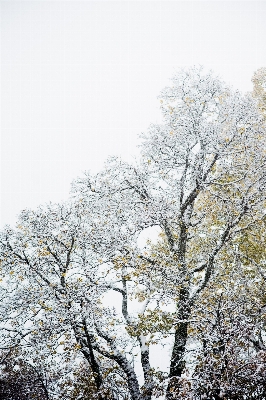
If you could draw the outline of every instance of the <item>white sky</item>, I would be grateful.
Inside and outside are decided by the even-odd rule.
[[[178,67],[186,65],[202,64],[215,70],[225,81],[242,90],[251,90],[251,78],[255,70],[266,65],[266,1],[260,1],[59,1],[8,1],[1,2],[1,226],[6,223],[14,224],[18,213],[24,208],[34,208],[39,204],[50,201],[60,201],[67,198],[71,181],[85,170],[99,171],[108,155],[121,155],[129,161],[136,152],[137,135],[146,129],[150,123],[160,121],[159,103],[157,97],[161,89],[169,83],[169,79]]]

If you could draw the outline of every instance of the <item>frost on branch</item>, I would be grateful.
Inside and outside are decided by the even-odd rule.
[[[171,86],[163,90],[160,97],[164,122],[159,125],[151,125],[147,133],[142,135],[140,160],[133,165],[116,158],[110,158],[102,171],[94,175],[88,173],[73,183],[71,196],[68,202],[22,211],[16,229],[6,227],[1,233],[0,247],[1,267],[1,347],[18,349],[21,355],[50,373],[46,388],[51,398],[79,398],[149,400],[156,396],[163,396],[167,399],[183,398],[198,399],[232,399],[244,392],[263,400],[264,370],[262,365],[264,360],[265,252],[265,136],[263,115],[254,97],[233,91],[211,73],[201,68],[182,69],[173,79]],[[141,241],[141,236],[149,230],[158,232],[156,240]],[[167,352],[171,358],[165,371],[160,364]],[[152,360],[155,352],[159,354],[157,366]]]

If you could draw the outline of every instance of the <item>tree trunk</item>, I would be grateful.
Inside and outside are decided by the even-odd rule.
[[[144,388],[142,392],[141,400],[151,400],[152,396],[152,393],[154,386],[153,376],[151,372],[151,368],[149,358],[149,348],[147,344],[146,343],[146,338],[144,335],[140,335],[138,339],[139,343],[140,343],[141,355],[141,361],[144,377]]]
[[[174,344],[172,352],[170,364],[169,379],[168,387],[167,388],[166,399],[169,400],[176,398],[175,394],[178,393],[179,387],[179,379],[183,372],[185,365],[183,358],[185,353],[188,334],[188,319],[191,313],[191,309],[188,304],[189,298],[189,292],[187,288],[182,288],[180,292],[180,297],[178,317],[179,322],[177,328],[175,332]]]

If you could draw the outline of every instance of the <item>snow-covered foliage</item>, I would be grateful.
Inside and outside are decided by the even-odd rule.
[[[51,399],[116,399],[149,400],[160,396],[169,400],[177,398],[198,399],[265,399],[265,349],[263,341],[264,331],[265,252],[265,133],[263,119],[254,96],[233,91],[211,73],[200,67],[181,70],[172,80],[172,85],[162,91],[160,98],[164,122],[160,125],[152,125],[142,138],[140,160],[134,166],[113,157],[107,161],[104,170],[95,175],[88,173],[73,183],[71,198],[64,204],[51,204],[35,210],[22,210],[16,229],[7,226],[1,233],[0,244],[1,270],[1,348],[19,349],[20,358],[48,373],[47,390]],[[150,362],[150,348],[158,349],[160,345],[168,346],[170,353],[168,370],[164,371]],[[148,228],[157,231],[156,239],[140,244],[139,238]],[[143,371],[140,378],[138,364]]]

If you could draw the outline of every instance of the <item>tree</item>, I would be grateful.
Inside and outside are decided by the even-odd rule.
[[[1,234],[1,257],[4,297],[1,304],[4,324],[2,340],[4,346],[18,346],[41,356],[45,361],[59,359],[68,367],[70,377],[72,368],[79,363],[79,353],[85,359],[98,399],[114,399],[151,400],[152,396],[165,391],[168,400],[179,396],[186,368],[187,351],[190,341],[201,341],[199,331],[208,332],[208,324],[202,324],[202,305],[229,265],[232,270],[239,268],[240,279],[248,279],[247,268],[254,265],[251,258],[239,259],[245,234],[263,223],[265,202],[265,133],[262,117],[252,96],[232,91],[211,73],[201,68],[192,68],[178,72],[171,85],[162,92],[160,101],[165,123],[158,125],[151,125],[147,134],[142,136],[141,157],[139,163],[132,165],[115,158],[109,159],[103,171],[95,175],[87,174],[73,183],[72,196],[68,203],[41,207],[37,211],[26,210],[22,212],[16,229],[6,228]],[[173,339],[168,376],[150,365],[150,345],[162,343],[165,338]],[[148,241],[144,247],[140,243],[141,234],[148,229],[157,229],[158,235],[156,243]],[[140,385],[135,367],[138,352],[144,383]],[[212,296],[215,310],[220,302]],[[252,328],[256,334],[257,325]],[[193,322],[198,315],[196,326]]]
[[[265,119],[266,115],[266,69],[265,67],[257,70],[254,74],[252,79],[253,85],[253,95],[258,101],[258,106],[260,111],[264,117]]]
[[[39,400],[49,400],[46,384],[46,380],[41,371],[39,371],[32,365],[16,357],[16,355],[9,351],[9,352],[2,353],[0,363],[1,370],[0,381],[0,396],[1,400],[25,400],[29,398]]]

